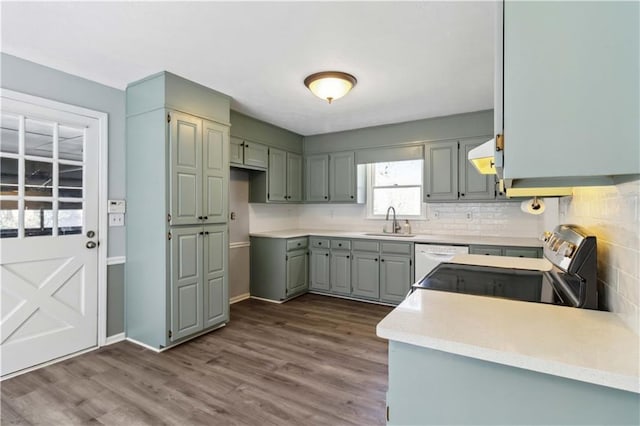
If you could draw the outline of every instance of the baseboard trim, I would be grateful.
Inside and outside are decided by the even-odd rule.
[[[129,337],[126,337],[126,341],[130,342],[139,346],[141,346],[156,353],[160,353],[167,349],[168,349],[168,347],[160,349],[156,348],[144,343],[138,341]]]
[[[232,304],[245,300],[251,298],[250,293],[244,293],[230,298],[229,303]]]
[[[2,381],[16,377],[26,373],[34,371],[69,359],[98,349],[98,347],[97,346],[86,349],[67,355],[27,368],[5,375],[0,378],[0,381]]]
[[[279,301],[263,298],[255,296],[250,296],[251,300],[252,299],[258,300],[271,303],[280,304],[284,303],[284,301]]]
[[[126,257],[124,256],[116,256],[112,257],[108,257],[107,260],[107,266],[108,266],[127,263],[126,262]]]
[[[109,336],[106,338],[104,346],[110,345],[118,342],[123,341],[126,339],[125,333],[124,332]]]
[[[250,247],[250,242],[234,242],[229,244],[229,248],[232,249],[239,248]]]
[[[193,335],[171,344],[170,345],[159,349],[138,341],[134,339],[127,337],[126,340],[130,342],[143,347],[152,351],[156,353],[160,353],[173,348],[181,344],[201,336],[208,333],[212,332],[226,326],[227,323],[223,323],[215,327],[205,330],[197,334]]]

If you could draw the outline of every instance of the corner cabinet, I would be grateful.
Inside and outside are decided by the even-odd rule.
[[[268,165],[266,173],[259,172],[251,173],[249,183],[249,202],[256,203],[286,202],[295,203],[302,201],[302,156],[299,154],[269,147],[267,153]]]
[[[250,252],[250,292],[253,297],[277,301],[283,301],[304,293],[308,290],[309,264],[307,247],[308,243],[307,237],[287,239],[256,237],[251,237]]]
[[[174,345],[205,331],[215,329],[229,320],[228,284],[228,231],[227,227],[229,166],[229,97],[164,71],[127,87],[127,215],[126,246],[129,260],[125,266],[126,317],[125,332],[129,339],[156,349]]]

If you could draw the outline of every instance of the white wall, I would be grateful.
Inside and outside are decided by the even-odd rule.
[[[575,188],[573,197],[565,197],[560,200],[559,209],[559,222],[564,223],[573,223],[582,227],[597,236],[598,252],[598,279],[601,290],[600,297],[604,297],[604,302],[607,309],[618,314],[631,329],[640,335],[640,179],[632,182],[609,187],[589,188]]]

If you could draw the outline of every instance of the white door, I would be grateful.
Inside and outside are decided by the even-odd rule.
[[[1,106],[0,173],[0,279],[1,287],[0,372],[2,376],[92,347],[97,346],[98,268],[98,210],[99,120],[93,118],[3,97]]]

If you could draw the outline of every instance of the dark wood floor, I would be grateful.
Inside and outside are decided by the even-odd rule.
[[[308,294],[281,305],[249,300],[232,305],[230,325],[159,354],[127,342],[118,343],[2,382],[1,424],[44,424],[49,425],[90,424],[132,425],[137,424],[276,425],[372,425],[385,423],[385,394],[387,386],[387,342],[375,336],[375,326],[392,308],[382,306]]]

